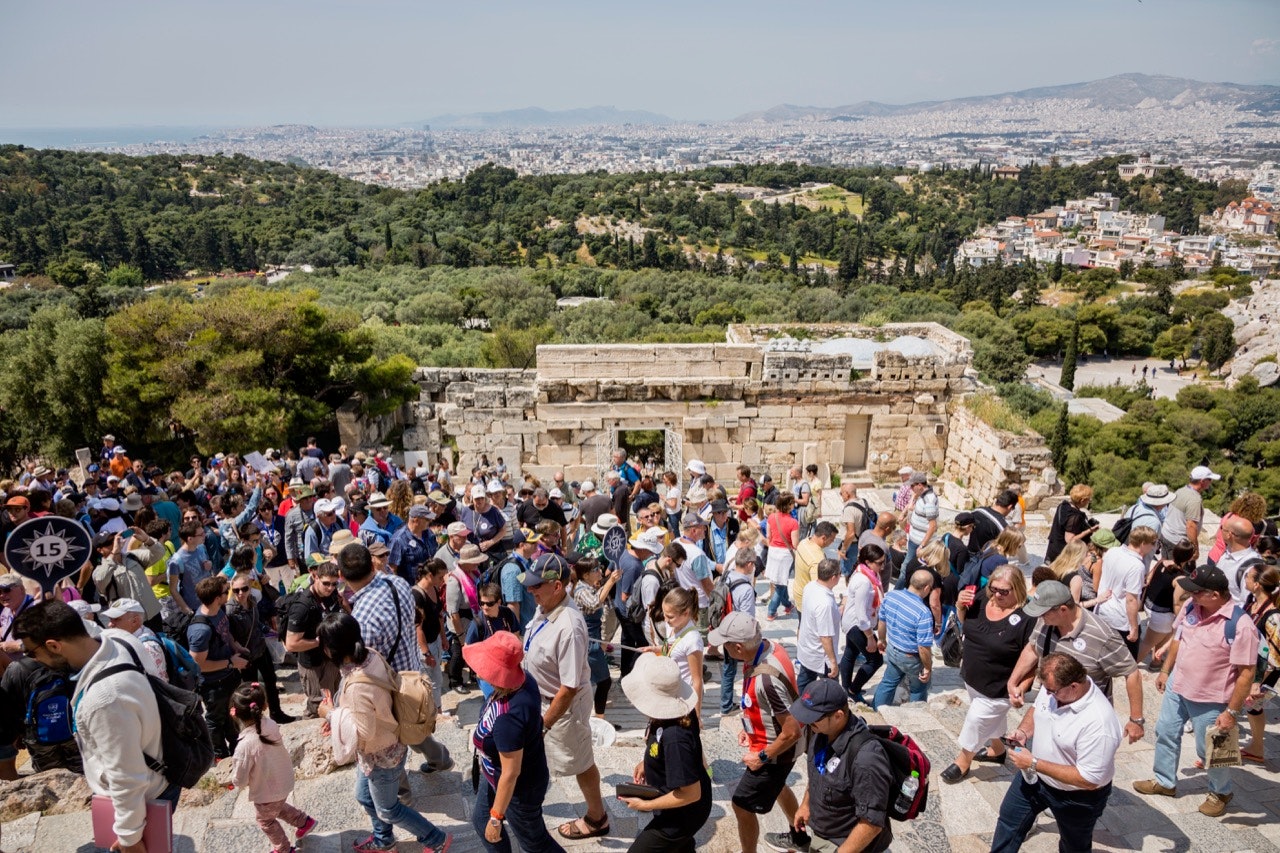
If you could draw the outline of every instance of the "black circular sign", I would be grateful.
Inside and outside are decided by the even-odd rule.
[[[627,534],[622,525],[611,527],[606,533],[602,545],[603,554],[608,558],[611,566],[615,565],[625,550],[627,542]]]
[[[51,591],[58,581],[78,572],[92,554],[92,538],[84,526],[75,520],[53,515],[26,520],[10,533],[4,547],[5,558],[14,571],[41,584],[45,591]]]

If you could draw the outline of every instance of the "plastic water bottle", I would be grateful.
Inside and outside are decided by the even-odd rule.
[[[894,808],[896,813],[903,815],[908,813],[913,803],[919,787],[919,772],[913,770],[910,776],[906,778],[902,784],[900,794],[896,800]]]

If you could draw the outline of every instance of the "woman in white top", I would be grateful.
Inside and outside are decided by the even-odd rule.
[[[879,607],[883,599],[882,572],[888,555],[876,544],[868,544],[859,549],[857,569],[850,576],[840,629],[847,639],[839,667],[841,682],[850,696],[860,703],[869,704],[861,692],[864,686],[883,664],[883,654],[876,634]],[[854,668],[860,655],[865,660],[855,675]]]
[[[701,708],[704,687],[703,672],[703,654],[704,644],[695,622],[698,606],[698,598],[693,590],[678,588],[668,592],[661,604],[667,635],[660,645],[646,650],[670,657],[678,664],[682,680],[692,688],[697,698],[696,710]]]

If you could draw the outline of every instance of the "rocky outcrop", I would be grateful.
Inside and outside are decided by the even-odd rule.
[[[31,812],[57,814],[88,809],[91,794],[83,776],[64,769],[56,769],[26,776],[14,781],[0,782],[0,821],[9,821]]]
[[[1236,356],[1222,369],[1229,388],[1246,375],[1253,375],[1262,386],[1275,385],[1280,379],[1280,366],[1275,362],[1280,355],[1280,304],[1280,280],[1268,279],[1255,286],[1254,294],[1247,300],[1231,302],[1221,313],[1235,323],[1234,335],[1237,348]]]

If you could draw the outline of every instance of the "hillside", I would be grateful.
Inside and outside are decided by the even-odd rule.
[[[1035,88],[989,95],[897,105],[866,101],[831,107],[783,105],[745,114],[734,120],[741,122],[775,122],[801,120],[830,120],[842,117],[902,115],[929,112],[940,112],[970,107],[1004,106],[1043,101],[1071,100],[1084,101],[1091,107],[1112,110],[1129,110],[1161,106],[1175,108],[1200,103],[1228,104],[1263,114],[1280,111],[1280,86],[1206,82],[1167,76],[1129,73],[1087,82]]]
[[[413,124],[418,125],[425,124],[435,129],[477,129],[555,127],[563,128],[572,127],[633,124],[646,125],[672,124],[672,119],[666,116],[642,110],[620,110],[612,106],[596,106],[594,107],[552,111],[537,107],[494,112],[439,115]]]

